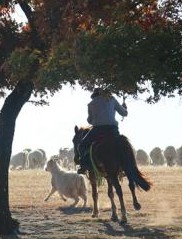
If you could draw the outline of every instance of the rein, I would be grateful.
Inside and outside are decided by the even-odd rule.
[[[93,150],[93,145],[91,144],[89,148],[89,153],[91,162],[93,169],[93,171],[95,175],[96,181],[98,185],[99,186],[103,185],[103,178],[96,165],[93,159],[93,154],[92,156]],[[89,131],[89,128],[81,128],[79,132],[78,131],[77,140],[76,148],[79,153],[79,147],[82,140]],[[102,136],[101,139],[103,138]]]
[[[81,142],[84,137],[85,136],[87,132],[85,133],[84,131],[86,130],[82,129],[81,130],[81,131],[78,136],[77,143],[78,141],[77,146],[77,150],[78,150]]]

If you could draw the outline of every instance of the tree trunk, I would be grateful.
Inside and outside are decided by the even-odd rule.
[[[0,113],[0,235],[9,235],[14,233],[18,231],[18,225],[19,225],[18,221],[12,218],[9,206],[9,186],[8,179],[9,165],[12,149],[12,144],[14,135],[16,119],[22,107],[29,99],[31,95],[33,88],[33,83],[30,81],[23,80],[25,81],[20,81],[10,95],[7,97]]]

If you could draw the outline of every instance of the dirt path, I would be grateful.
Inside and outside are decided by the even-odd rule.
[[[81,210],[81,208],[69,209],[71,208],[50,208],[46,209],[38,208],[34,208],[30,209],[19,209],[18,212],[14,212],[15,217],[21,220],[21,227],[20,229],[22,233],[21,238],[68,238],[72,239],[77,238],[77,239],[86,238],[119,238],[147,238],[145,239],[154,238],[162,238],[166,239],[171,238],[182,238],[182,227],[181,229],[182,218],[176,218],[175,224],[165,225],[153,225],[149,222],[151,218],[147,214],[139,212],[140,213],[129,213],[128,216],[129,223],[123,226],[121,226],[119,222],[111,222],[109,219],[109,210],[101,210],[102,218],[94,219],[90,217],[91,209],[87,207],[85,210]]]
[[[128,189],[127,183],[123,182],[123,188],[128,216],[128,224],[123,226],[118,222],[112,222],[110,219],[110,204],[106,194],[107,190],[105,185],[100,190],[99,196],[100,202],[100,218],[91,218],[91,211],[92,201],[90,196],[87,208],[83,210],[80,206],[76,208],[68,208],[69,202],[62,202],[56,194],[47,204],[42,200],[47,193],[49,186],[46,186],[46,181],[49,182],[49,178],[43,173],[35,175],[34,182],[37,186],[37,193],[33,192],[31,187],[23,186],[18,190],[22,193],[16,196],[11,195],[12,209],[12,215],[21,222],[20,230],[22,233],[19,238],[51,238],[82,239],[110,239],[114,238],[119,239],[123,238],[146,239],[178,239],[182,237],[182,169],[171,170],[167,169],[147,169],[154,182],[153,189],[147,193],[138,191],[137,194],[142,207],[141,211],[135,211],[132,206],[130,193]],[[18,176],[14,173],[11,177],[16,181],[12,182],[18,186],[21,182],[15,180],[25,176],[19,173]],[[89,188],[89,196],[91,194]],[[35,181],[38,180],[39,184]],[[118,203],[116,198],[117,206]]]

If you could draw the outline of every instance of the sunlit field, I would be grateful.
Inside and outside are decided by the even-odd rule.
[[[42,170],[22,170],[10,171],[9,175],[10,181],[10,187],[9,191],[12,216],[18,219],[20,223],[21,238],[68,238],[72,239],[89,238],[100,238],[104,239],[113,238],[136,238],[148,239],[154,238],[158,239],[165,238],[163,239],[173,238],[177,239],[182,238],[182,167],[173,167],[171,168],[163,166],[157,167],[148,166],[140,167],[141,171],[146,173],[153,183],[152,189],[148,192],[141,191],[137,190],[138,199],[142,207],[140,211],[135,211],[132,204],[131,194],[128,187],[128,182],[125,177],[121,183],[123,190],[126,209],[128,216],[128,223],[123,226],[116,222],[110,221],[110,202],[107,195],[107,187],[105,182],[99,189],[99,194],[100,214],[99,218],[91,218],[92,201],[90,188],[90,184],[88,183],[89,194],[88,199],[88,204],[86,208],[82,210],[82,201],[80,200],[77,208],[70,208],[71,200],[63,201],[57,193],[51,197],[48,202],[44,202],[44,199],[47,195],[50,189],[51,183],[50,184],[51,177],[49,173]],[[120,207],[116,196],[115,196],[118,207]]]

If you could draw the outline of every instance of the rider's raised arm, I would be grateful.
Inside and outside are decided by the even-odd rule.
[[[120,105],[120,104],[113,96],[113,98],[115,105],[115,110],[122,116],[127,116],[128,114],[127,108],[125,103],[125,105]]]
[[[92,125],[93,121],[93,119],[90,107],[89,106],[88,104],[88,115],[87,122]]]

